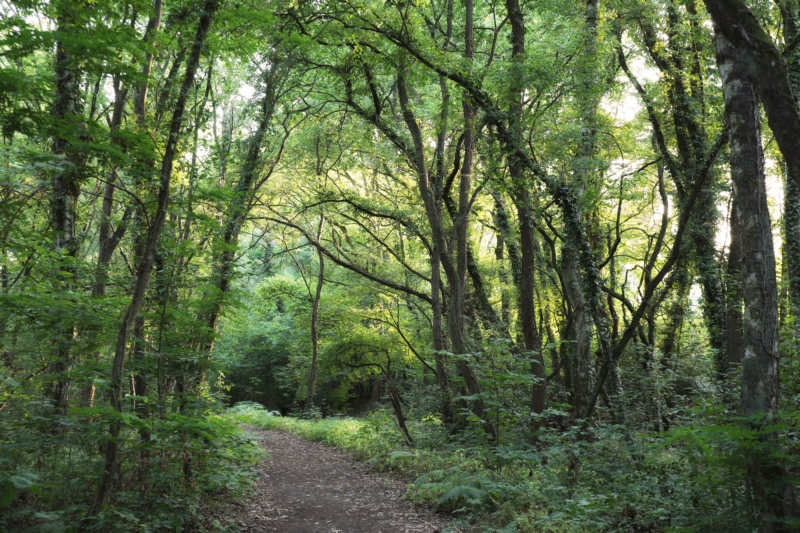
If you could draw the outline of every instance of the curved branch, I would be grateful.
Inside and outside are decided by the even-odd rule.
[[[412,288],[380,277],[370,273],[364,269],[358,266],[343,260],[326,248],[304,229],[300,226],[290,221],[283,219],[271,217],[263,217],[263,220],[269,221],[295,229],[303,235],[307,240],[327,257],[331,259],[334,263],[360,275],[379,284],[390,288],[419,298],[429,303],[433,303],[430,295],[423,293]]]

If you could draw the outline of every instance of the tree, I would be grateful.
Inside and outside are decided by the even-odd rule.
[[[776,411],[779,394],[779,368],[778,297],[775,256],[767,198],[763,150],[761,142],[759,108],[755,89],[741,59],[741,55],[723,33],[717,32],[716,38],[717,60],[723,84],[727,126],[730,132],[731,160],[735,222],[741,226],[742,243],[739,259],[741,263],[741,278],[744,307],[744,357],[742,361],[742,414],[748,417],[772,417]],[[774,522],[785,517],[787,503],[783,499],[788,493],[764,486],[764,477],[782,476],[779,470],[771,472],[751,472],[755,495],[762,507],[762,530],[782,530],[782,526]]]
[[[207,0],[203,6],[185,72],[179,95],[174,109],[165,151],[161,166],[157,205],[155,215],[149,228],[141,260],[137,267],[137,276],[131,300],[120,327],[115,350],[111,376],[112,390],[112,406],[118,412],[122,412],[122,377],[129,335],[143,302],[154,264],[157,243],[162,231],[166,217],[170,199],[171,181],[187,100],[195,78],[205,42],[208,36],[214,14],[218,7],[218,0]],[[89,517],[101,511],[110,497],[117,468],[118,440],[122,425],[121,421],[115,420],[110,424],[109,437],[105,449],[105,468],[98,486],[96,499],[89,513]]]
[[[792,479],[798,471],[796,341],[798,168],[798,4],[788,0],[755,3],[749,10],[739,0],[674,1],[494,2],[335,0],[323,2],[94,3],[9,1],[0,8],[0,480],[0,529],[64,527],[106,529],[204,528],[209,498],[225,500],[246,482],[253,456],[236,426],[255,405],[226,409],[241,400],[309,420],[343,414],[369,417],[367,428],[347,441],[384,466],[423,474],[417,495],[466,512],[494,528],[791,530],[795,515]],[[771,239],[783,221],[781,254]],[[337,418],[314,428],[352,427]],[[785,171],[784,191],[774,178]]]

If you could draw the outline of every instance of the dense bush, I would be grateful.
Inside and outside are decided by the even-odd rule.
[[[83,522],[96,488],[95,484],[103,467],[102,458],[98,451],[104,440],[111,411],[106,408],[76,408],[67,416],[54,419],[45,415],[47,411],[23,413],[13,408],[0,419],[0,531],[61,532],[74,531],[82,524],[92,531],[213,531],[225,529],[225,525],[208,519],[217,503],[241,496],[250,485],[252,468],[261,456],[260,450],[230,418],[208,407],[202,413],[165,415],[144,420],[132,413],[123,415],[125,428],[121,436],[125,451],[119,474],[119,488],[107,508],[87,522]]]

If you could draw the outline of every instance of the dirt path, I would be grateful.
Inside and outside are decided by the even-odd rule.
[[[253,431],[271,457],[261,465],[254,495],[240,507],[234,508],[231,517],[246,532],[312,533],[433,533],[445,531],[446,520],[442,517],[419,509],[401,500],[406,487],[402,482],[373,473],[344,453],[322,444],[310,442],[292,434],[276,431]]]

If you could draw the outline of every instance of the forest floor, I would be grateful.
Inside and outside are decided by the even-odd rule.
[[[402,481],[388,476],[370,472],[369,468],[345,453],[320,443],[311,442],[299,436],[284,432],[247,427],[270,456],[259,465],[256,485],[252,494],[246,501],[235,504],[229,511],[229,520],[239,525],[244,532],[315,533],[436,533],[445,531],[448,522],[444,517],[401,500],[407,486]],[[446,529],[451,533],[458,533],[453,529]]]

